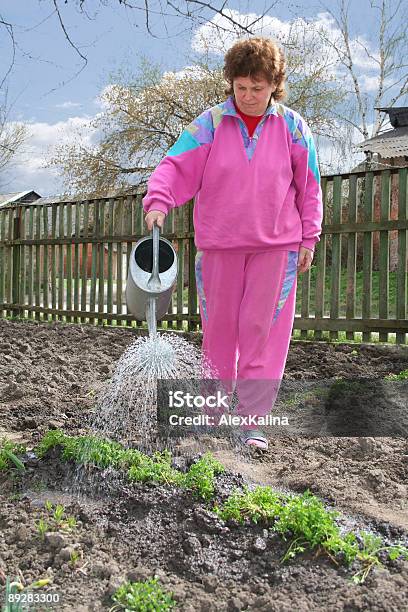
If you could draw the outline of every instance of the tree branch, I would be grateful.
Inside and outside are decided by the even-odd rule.
[[[78,54],[82,59],[83,60],[85,65],[87,64],[87,58],[81,53],[79,49],[72,41],[67,31],[60,12],[57,2],[57,0],[52,0],[53,3],[55,7],[56,13],[57,13],[61,28],[67,40],[72,47]]]

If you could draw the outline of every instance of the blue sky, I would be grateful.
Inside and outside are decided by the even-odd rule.
[[[93,7],[88,18],[82,14],[71,0],[67,6],[60,2],[65,25],[71,38],[87,58],[88,64],[78,76],[74,76],[84,64],[65,38],[50,0],[2,0],[0,14],[4,20],[15,24],[15,36],[18,45],[15,64],[8,80],[8,104],[10,108],[9,120],[25,122],[31,130],[32,137],[26,152],[6,174],[0,177],[0,192],[34,189],[44,196],[59,192],[61,184],[55,172],[41,168],[42,161],[50,147],[61,139],[61,130],[67,131],[94,116],[101,109],[97,99],[112,74],[120,68],[136,69],[139,56],[144,55],[160,64],[167,70],[179,70],[190,62],[194,32],[189,24],[178,18],[166,18],[170,37],[166,34],[161,17],[152,15],[152,27],[158,38],[154,38],[146,32],[144,16],[142,12],[125,8],[115,0],[110,0],[109,6],[101,6],[97,0],[88,0],[85,4]],[[295,4],[281,3],[269,14],[285,23],[299,16],[314,18],[325,10],[322,4],[316,3],[311,5],[302,1]],[[368,17],[367,1],[350,3],[354,34],[369,40],[373,26]],[[263,12],[266,4],[257,0],[253,2],[229,1],[226,6],[242,14]],[[11,51],[10,40],[2,28],[0,36],[1,77],[7,69]],[[331,0],[325,6],[334,7],[336,3]]]

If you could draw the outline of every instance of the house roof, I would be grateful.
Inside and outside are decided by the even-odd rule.
[[[391,124],[393,128],[408,126],[408,107],[377,107],[378,111],[385,112],[389,115],[389,119]]]
[[[99,200],[114,199],[120,197],[144,194],[146,188],[141,186],[133,186],[131,185],[127,188],[115,189],[99,194],[92,193],[72,194],[61,194],[52,196],[42,197],[35,204],[47,204],[83,202],[87,200]]]
[[[17,192],[6,194],[0,194],[0,206],[1,206],[22,200],[28,196],[32,194],[40,198],[39,194],[33,190],[29,190],[25,191]]]
[[[378,153],[383,158],[391,158],[404,156],[408,156],[408,126],[400,127],[381,133],[372,138],[368,139],[356,146],[364,152]]]

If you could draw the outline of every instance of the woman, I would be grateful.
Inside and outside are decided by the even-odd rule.
[[[227,101],[205,111],[187,127],[149,178],[147,194],[143,201],[148,230],[156,222],[161,227],[168,211],[195,197],[194,215],[195,243],[197,248],[196,275],[203,329],[203,351],[216,368],[221,379],[230,381],[230,391],[236,380],[239,400],[237,414],[252,417],[242,420],[242,442],[267,450],[267,438],[257,425],[271,410],[285,367],[295,312],[297,272],[307,272],[312,262],[315,245],[319,241],[323,210],[315,146],[308,126],[299,114],[279,102],[285,98],[285,57],[275,41],[265,38],[253,38],[236,42],[225,56],[224,75],[229,87]]]

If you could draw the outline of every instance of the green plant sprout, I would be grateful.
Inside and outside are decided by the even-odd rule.
[[[46,531],[49,531],[50,527],[49,525],[44,519],[40,518],[36,524],[37,531],[41,539],[44,540]]]
[[[0,471],[9,469],[14,466],[18,471],[23,472],[25,469],[24,465],[21,461],[17,456],[19,454],[23,454],[26,452],[26,448],[22,445],[16,444],[4,438],[0,439]]]
[[[15,492],[10,495],[8,499],[9,499],[10,502],[19,501],[20,501],[23,495],[23,493],[19,492]]]
[[[22,598],[21,596],[25,590],[29,591],[33,589],[41,588],[48,585],[52,582],[51,578],[38,579],[30,584],[25,588],[21,582],[16,578],[11,582],[8,576],[6,579],[5,592],[5,605],[2,610],[4,612],[25,612],[27,609],[27,603],[22,603]]]
[[[62,504],[57,504],[55,509],[51,501],[47,500],[44,505],[46,510],[54,524],[48,526],[50,531],[54,528],[69,531],[71,531],[77,527],[77,522],[76,518],[72,516],[64,517],[65,512],[65,508]]]
[[[143,582],[128,582],[120,586],[111,597],[117,603],[109,610],[112,612],[119,610],[143,612],[166,612],[175,608],[177,602],[172,598],[172,594],[166,593],[160,586],[157,578],[152,578]]]
[[[14,596],[20,593],[24,589],[23,585],[19,582],[17,578],[12,582],[7,576],[6,580],[5,591],[5,605],[2,612],[23,612],[22,604],[18,601],[14,601]]]
[[[208,501],[214,496],[214,482],[215,476],[225,471],[225,468],[210,453],[206,453],[204,456],[191,466],[189,470],[185,475],[183,485],[192,490],[194,494]]]
[[[55,522],[58,527],[61,526],[63,519],[65,511],[64,505],[58,504],[55,509],[53,514],[53,518]]]
[[[385,380],[408,380],[408,369],[406,369],[397,374],[391,374],[384,376]]]
[[[70,555],[70,557],[69,564],[73,567],[75,567],[80,559],[81,557],[81,553],[77,550],[73,550]]]
[[[77,521],[75,517],[71,516],[65,520],[64,525],[68,530],[74,530],[77,526]]]

